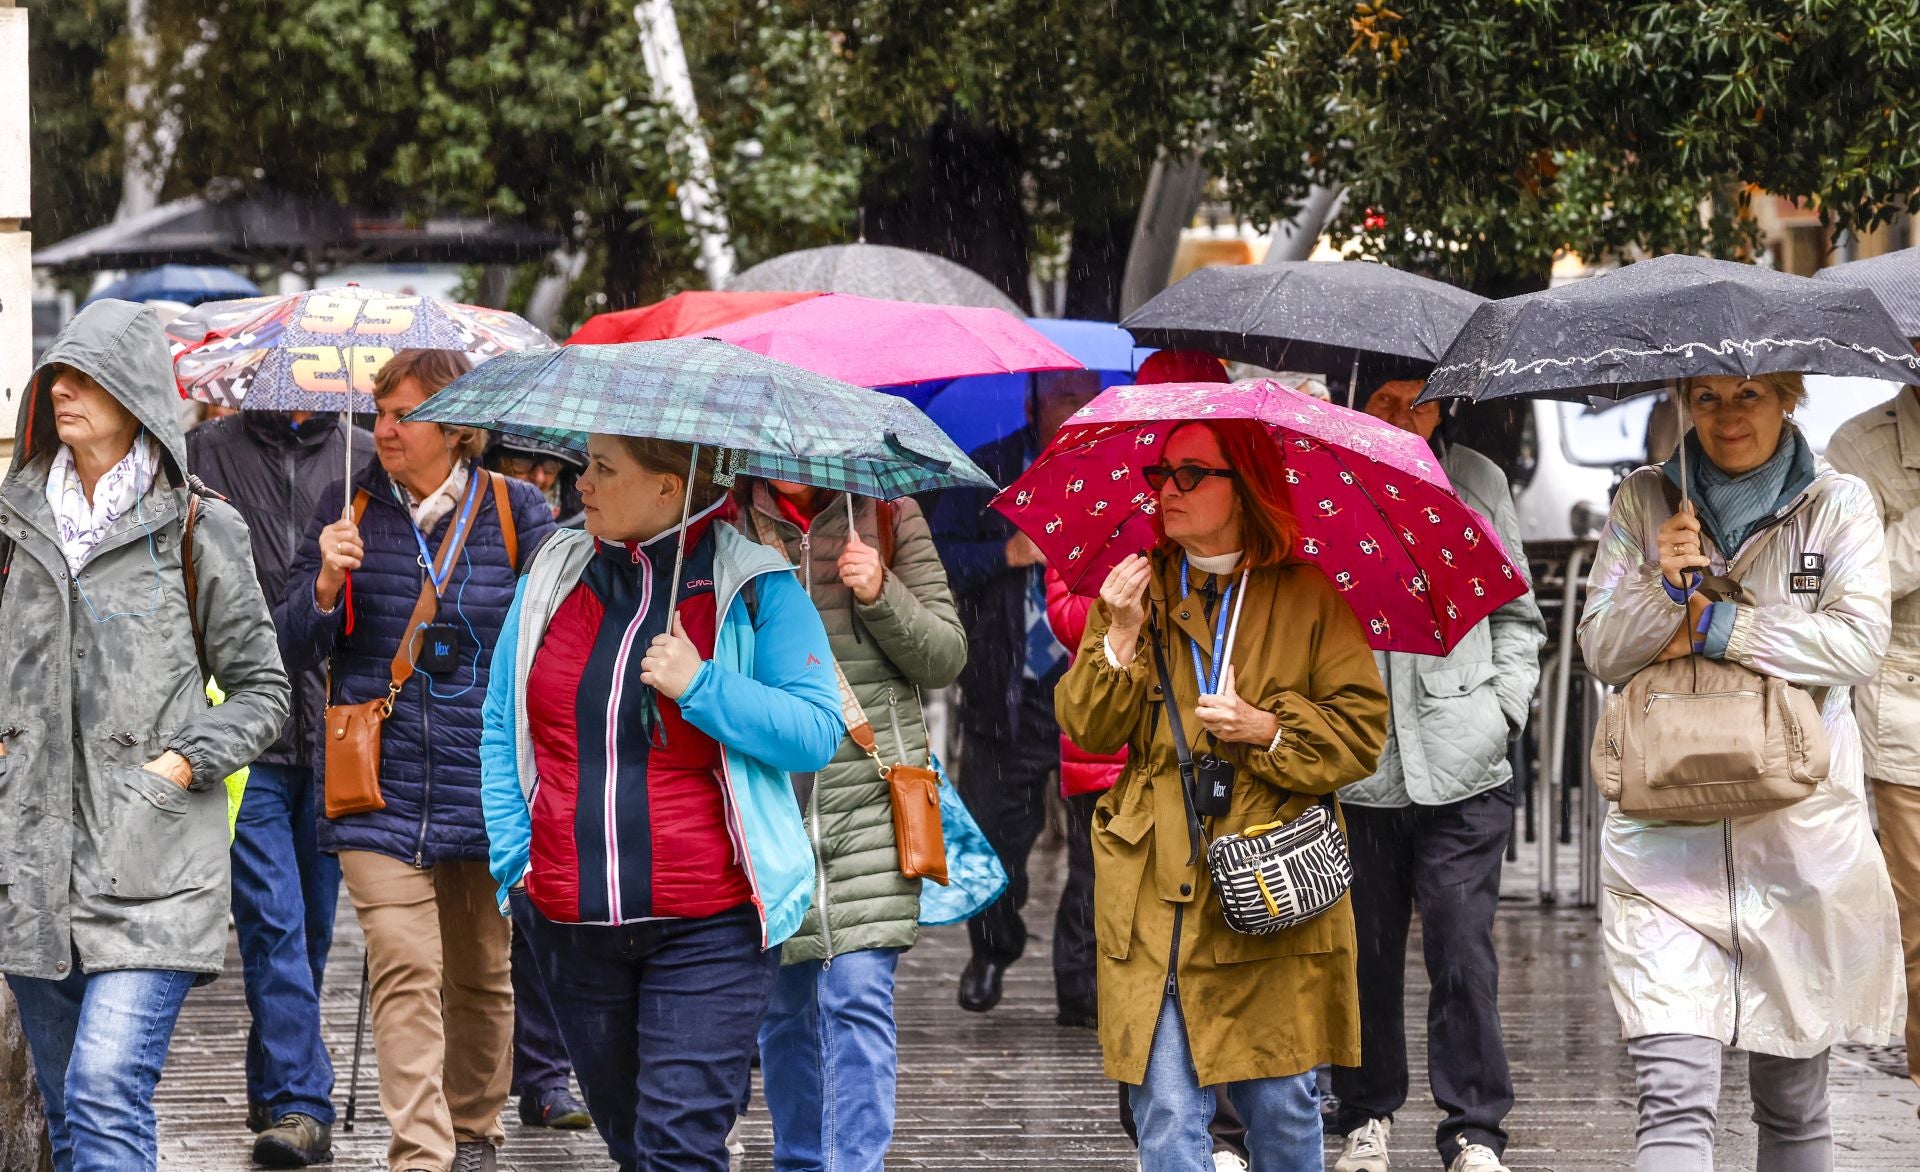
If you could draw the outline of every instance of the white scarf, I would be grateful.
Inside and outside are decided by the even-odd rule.
[[[1224,575],[1232,572],[1238,566],[1243,555],[1243,551],[1234,551],[1224,554],[1207,556],[1187,555],[1187,561],[1193,569],[1216,576]]]
[[[62,550],[70,570],[77,574],[95,547],[121,517],[128,513],[150,489],[158,471],[159,451],[152,438],[143,431],[135,440],[127,454],[98,480],[90,503],[84,490],[70,448],[64,444],[54,454],[46,486],[46,497],[56,519]]]
[[[409,510],[415,526],[423,534],[431,533],[438,522],[454,510],[467,488],[470,474],[468,464],[456,460],[448,477],[441,485],[419,502],[412,502],[410,493],[401,490],[409,504]]]

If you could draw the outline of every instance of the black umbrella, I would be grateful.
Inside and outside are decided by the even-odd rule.
[[[1484,298],[1465,290],[1376,263],[1354,262],[1289,262],[1269,265],[1204,268],[1161,292],[1121,322],[1142,344],[1166,348],[1191,348],[1268,368],[1342,374],[1360,353],[1409,360],[1403,363],[1369,361],[1383,373],[1420,374],[1441,356]]]
[[[1866,259],[1841,264],[1821,270],[1815,274],[1816,278],[1851,285],[1872,291],[1880,300],[1900,330],[1910,339],[1920,338],[1920,247],[1913,247]]]
[[[1811,280],[1750,265],[1671,254],[1548,290],[1485,303],[1476,311],[1430,375],[1421,401],[1456,398],[1478,401],[1521,395],[1574,400],[1629,397],[1686,377],[1794,372],[1863,376],[1920,384],[1920,360],[1873,293],[1839,282]]]

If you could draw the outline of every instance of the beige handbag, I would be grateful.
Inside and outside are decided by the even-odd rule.
[[[1782,808],[1810,795],[1829,774],[1829,744],[1818,706],[1808,690],[1735,663],[1694,655],[1647,665],[1608,700],[1590,751],[1590,766],[1597,788],[1626,815],[1640,819],[1705,823]],[[1737,583],[1738,567],[1730,567],[1729,576],[1708,578],[1701,588],[1716,600],[1754,602],[1753,596]],[[1785,526],[1781,522],[1748,548],[1743,567]]]

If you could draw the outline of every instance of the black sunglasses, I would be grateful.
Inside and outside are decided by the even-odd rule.
[[[1161,463],[1144,467],[1142,473],[1149,486],[1156,492],[1162,491],[1170,480],[1184,493],[1193,493],[1208,477],[1237,478],[1233,470],[1209,468],[1197,465],[1184,465],[1174,468]]]

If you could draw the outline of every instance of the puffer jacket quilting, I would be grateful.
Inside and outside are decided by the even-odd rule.
[[[479,750],[483,706],[494,645],[515,591],[519,571],[509,563],[492,493],[483,484],[474,528],[443,594],[437,621],[453,623],[464,632],[458,670],[441,679],[417,671],[408,679],[382,729],[381,811],[320,820],[319,839],[323,851],[368,850],[426,867],[442,861],[486,861],[489,847],[481,806]],[[276,616],[282,649],[293,671],[331,662],[333,699],[351,704],[382,697],[389,688],[392,659],[413,609],[423,575],[410,518],[395,497],[388,476],[376,463],[356,479],[370,494],[361,529],[367,557],[351,581],[352,634],[345,634],[346,601],[324,614],[313,602],[320,563],[317,539],[325,525],[338,518],[343,493],[338,481],[320,496]],[[514,480],[508,484],[523,567],[554,527],[550,508],[535,487]],[[430,549],[437,550],[452,515],[425,536]],[[324,746],[314,745],[314,762],[324,762]]]

